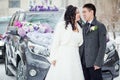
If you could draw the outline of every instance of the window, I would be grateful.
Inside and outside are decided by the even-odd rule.
[[[24,19],[25,14],[24,13],[20,13],[19,16],[19,21],[23,21]]]
[[[19,8],[20,6],[20,0],[9,0],[9,8]]]
[[[19,14],[13,14],[12,18],[10,20],[9,25],[7,29],[8,30],[10,30],[15,29],[14,24],[15,21],[18,21],[19,17]]]
[[[10,20],[9,25],[9,26],[13,26],[13,22],[15,19],[16,15],[14,14]]]

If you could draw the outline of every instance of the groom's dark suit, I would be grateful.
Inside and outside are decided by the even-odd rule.
[[[80,52],[81,59],[83,67],[83,71],[85,76],[85,80],[102,80],[101,68],[97,70],[94,70],[94,65],[96,65],[100,67],[102,67],[103,63],[104,56],[106,47],[106,29],[104,25],[105,24],[103,24],[96,20],[96,18],[93,18],[95,19],[91,22],[93,23],[87,24],[86,22],[86,24],[82,26],[83,32],[83,37],[84,41],[83,45],[79,48]]]

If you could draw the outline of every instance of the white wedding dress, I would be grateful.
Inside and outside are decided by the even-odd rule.
[[[66,30],[65,27],[65,22],[60,22],[56,27],[54,34],[53,41],[51,48],[51,51],[50,60],[56,60],[56,64],[54,67],[52,64],[49,70],[45,80],[84,80],[83,72],[80,59],[79,52],[79,46],[81,46],[83,42],[82,30],[78,24],[78,26],[79,32],[74,32],[72,29],[71,25],[69,24]]]

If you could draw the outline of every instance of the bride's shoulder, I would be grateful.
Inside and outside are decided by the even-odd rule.
[[[60,21],[60,23],[59,21],[57,25],[61,25],[59,26],[64,25],[65,25],[65,21]]]
[[[60,29],[64,29],[65,27],[65,21],[61,21],[59,22],[58,22],[56,26],[55,27],[55,28]]]

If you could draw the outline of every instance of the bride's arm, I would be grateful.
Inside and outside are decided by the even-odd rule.
[[[61,28],[61,24],[60,23],[58,24],[57,25],[55,28],[53,37],[53,41],[51,45],[50,52],[50,61],[56,60],[57,56],[58,49],[60,44],[60,40]]]

